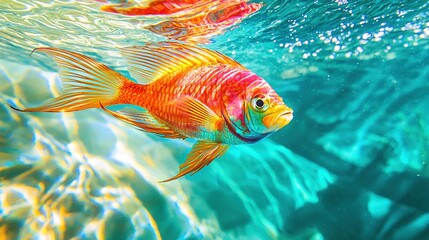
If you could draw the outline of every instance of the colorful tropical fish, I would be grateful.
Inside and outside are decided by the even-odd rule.
[[[156,43],[138,47],[121,48],[122,55],[127,59],[131,76],[140,83],[134,82],[117,72],[91,58],[74,52],[53,48],[38,48],[34,50],[52,56],[60,68],[60,76],[63,82],[63,91],[60,96],[48,100],[38,107],[19,110],[26,112],[66,112],[82,110],[90,108],[100,108],[117,118],[135,126],[141,130],[168,138],[192,138],[197,140],[177,175],[164,181],[169,181],[183,176],[189,173],[195,173],[215,159],[223,155],[230,145],[256,142],[287,125],[292,120],[292,111],[266,81],[232,59],[217,52],[193,46],[176,43]],[[113,111],[105,107],[116,104],[130,104],[142,107],[145,111],[129,110]]]

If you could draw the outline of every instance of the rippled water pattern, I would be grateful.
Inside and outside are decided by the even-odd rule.
[[[171,20],[166,16],[129,16],[100,11],[103,1],[0,1],[0,239],[306,239],[429,239],[429,114],[429,1],[264,1],[261,9],[214,35],[203,45],[232,57],[267,80],[294,110],[294,120],[283,130],[256,144],[232,147],[228,153],[195,175],[165,184],[157,182],[172,176],[190,149],[192,141],[162,139],[136,130],[96,109],[72,113],[19,113],[12,110],[7,103],[20,107],[37,105],[62,91],[56,67],[52,60],[40,54],[29,56],[34,47],[51,46],[76,51],[90,56],[125,74],[126,66],[117,48],[170,39],[150,31],[145,27]]]

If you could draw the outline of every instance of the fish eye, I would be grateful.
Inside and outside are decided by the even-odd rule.
[[[257,111],[261,112],[265,111],[268,107],[268,100],[264,97],[266,96],[256,95],[252,100],[252,107]]]
[[[256,107],[261,108],[264,106],[264,101],[261,99],[257,99],[255,103],[256,105]]]

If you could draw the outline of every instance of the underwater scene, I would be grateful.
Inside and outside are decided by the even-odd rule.
[[[200,0],[1,0],[0,8],[0,239],[278,239],[307,240],[429,239],[429,1],[331,0],[296,1]]]

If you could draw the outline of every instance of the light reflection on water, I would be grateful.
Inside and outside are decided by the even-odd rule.
[[[203,44],[211,42],[210,38],[224,32],[229,27],[233,26],[238,23],[247,16],[257,11],[262,7],[263,3],[247,3],[247,0],[242,0],[224,1],[220,0],[200,1],[191,0],[159,1],[155,0],[150,2],[130,2],[119,4],[105,4],[100,7],[101,11],[130,16],[138,16],[148,18],[155,16],[161,16],[166,19],[154,24],[150,24],[144,27],[146,29],[156,34],[161,35],[173,40],[185,41],[189,43]]]
[[[127,234],[134,237],[145,236],[159,236],[159,231],[151,214],[152,208],[163,207],[156,204],[157,198],[164,202],[169,198],[164,192],[168,192],[177,197],[185,195],[180,186],[156,184],[160,176],[167,177],[168,169],[161,166],[176,165],[172,154],[165,154],[156,160],[171,162],[148,171],[149,167],[144,165],[145,159],[153,166],[149,153],[152,145],[159,151],[170,152],[167,148],[136,132],[128,134],[121,130],[121,125],[110,123],[106,116],[101,115],[85,118],[74,117],[75,113],[57,114],[53,117],[39,114],[22,115],[8,109],[3,99],[2,115],[9,117],[8,121],[2,121],[1,131],[5,144],[1,149],[3,156],[16,156],[16,151],[20,151],[18,159],[10,158],[2,158],[1,176],[2,182],[1,218],[6,234],[17,234],[21,237],[30,236],[52,239],[57,238],[66,238],[79,235],[101,239],[106,236]],[[27,82],[32,82],[31,86],[37,82],[44,83],[46,75],[35,70],[22,68],[27,74],[21,78],[3,68],[1,81],[3,86],[11,78],[14,82],[12,92],[19,93],[26,90],[21,89]],[[174,209],[187,209],[180,214],[190,221],[196,221],[194,214],[185,205],[186,197],[177,204],[172,204]],[[135,136],[147,146],[138,152],[130,149],[129,138]],[[134,183],[142,193],[146,192],[151,202],[146,203],[146,196],[138,196],[130,185]],[[12,69],[20,69],[17,65],[5,65]],[[2,94],[2,99],[11,98]]]
[[[144,28],[169,21],[165,16],[130,16],[100,12],[101,3],[93,1],[39,1],[25,2],[8,0],[0,3],[0,137],[0,238],[13,239],[18,237],[112,239],[127,237],[138,239],[218,238],[227,239],[250,236],[260,239],[290,238],[303,239],[379,239],[408,237],[412,239],[426,239],[428,214],[427,193],[429,170],[428,157],[428,75],[427,60],[429,17],[428,1],[266,1],[262,8],[222,34],[212,38],[213,43],[206,46],[231,56],[266,79],[296,110],[296,117],[289,127],[256,145],[235,147],[224,156],[194,176],[165,184],[157,183],[175,174],[191,145],[191,141],[167,140],[137,131],[97,110],[61,114],[41,113],[16,113],[5,104],[11,103],[19,107],[37,105],[49,97],[58,95],[61,87],[53,62],[41,54],[28,57],[34,47],[53,46],[84,53],[118,70],[125,71],[125,62],[118,53],[117,47],[136,45],[167,39]]]

